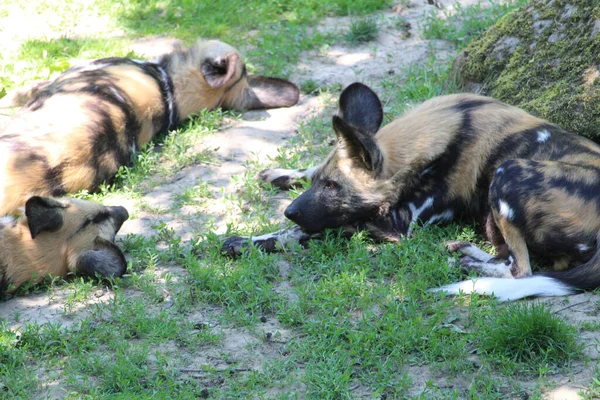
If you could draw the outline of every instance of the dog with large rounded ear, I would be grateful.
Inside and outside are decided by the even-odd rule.
[[[332,124],[338,137],[340,147],[346,151],[348,157],[360,159],[367,170],[377,174],[381,172],[383,165],[383,156],[374,138],[383,121],[383,108],[377,95],[368,87],[360,83],[353,83],[344,90],[340,96],[338,115],[333,117]]]
[[[127,210],[119,206],[107,207],[91,202],[72,200],[61,201],[45,197],[33,196],[26,202],[25,211],[28,226],[35,248],[43,253],[51,249],[66,253],[67,269],[82,275],[112,277],[122,276],[126,272],[127,265],[124,255],[118,247],[111,241],[123,223],[128,217]],[[64,254],[50,261],[57,264],[56,268],[45,268],[50,272],[57,273],[63,268]],[[48,255],[40,254],[40,259]]]
[[[248,76],[242,57],[234,47],[220,41],[212,40],[210,41],[199,41],[187,50],[180,49],[159,59],[158,64],[164,68],[173,82],[175,102],[179,111],[180,120],[186,119],[189,115],[199,112],[203,109],[213,109],[221,106],[226,109],[245,110],[281,107],[288,107],[296,104],[299,98],[299,89],[293,84],[287,80],[257,76]]]
[[[299,90],[297,86],[287,80],[262,76],[256,76],[248,75],[241,55],[236,49],[222,42],[209,41],[204,49],[201,70],[207,83],[213,88],[225,88],[223,98],[220,105],[224,108],[229,109],[243,110],[264,109],[294,106],[299,100]]]

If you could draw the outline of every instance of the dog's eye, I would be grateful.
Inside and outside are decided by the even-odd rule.
[[[340,188],[339,187],[339,185],[335,182],[330,180],[326,180],[328,181],[325,181],[325,188],[331,190]]]

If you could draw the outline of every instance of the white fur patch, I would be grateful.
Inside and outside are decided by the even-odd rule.
[[[5,225],[3,226],[8,226],[13,224],[15,220],[15,217],[11,216],[2,216],[4,217],[0,217],[0,226]]]
[[[452,220],[452,219],[454,215],[453,210],[447,209],[449,210],[446,210],[441,213],[432,215],[428,221],[427,220],[426,224],[431,224],[435,223],[439,221],[444,221],[446,222]]]
[[[546,142],[549,138],[551,135],[551,134],[548,130],[544,129],[537,132],[537,142],[542,143]]]
[[[580,252],[585,252],[589,250],[590,250],[590,246],[589,246],[585,244],[577,244],[576,247]]]
[[[553,278],[541,276],[534,276],[532,277],[517,279],[491,278],[480,278],[452,284],[429,290],[433,292],[443,292],[452,295],[476,293],[484,295],[493,295],[502,301],[511,301],[533,296],[539,296],[548,297],[569,295],[575,293],[575,288],[567,285]]]
[[[303,171],[296,169],[288,169],[276,168],[264,170],[261,174],[261,177],[267,182],[271,182],[278,178],[285,177],[300,179],[304,178],[311,179],[316,171],[320,168],[320,166],[317,166],[306,169]]]
[[[408,235],[409,233],[409,236],[411,232],[411,228],[418,220],[420,215],[427,209],[432,207],[434,202],[434,196],[433,198],[432,196],[427,198],[419,208],[416,208],[415,204],[413,203],[409,203],[409,207],[411,212],[411,221],[409,225]]]
[[[120,102],[125,103],[126,103],[125,99],[120,95],[117,89],[112,86],[111,85],[110,89],[113,94]]]
[[[251,238],[254,243],[262,241],[272,240],[276,240],[280,245],[284,246],[289,244],[298,243],[302,240],[309,238],[309,237],[318,236],[318,234],[308,234],[302,230],[299,226],[294,226],[294,227],[287,229],[258,236],[252,236]]]
[[[514,210],[505,202],[501,200],[499,202],[499,208],[500,214],[509,220],[512,220],[514,217]]]

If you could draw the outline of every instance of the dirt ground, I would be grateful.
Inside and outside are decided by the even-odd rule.
[[[298,104],[292,108],[246,112],[239,121],[234,121],[227,127],[198,145],[198,149],[217,148],[218,166],[195,166],[183,169],[169,182],[154,189],[142,198],[154,206],[169,209],[174,194],[194,185],[201,179],[206,180],[215,196],[208,208],[216,223],[216,234],[225,233],[227,220],[222,199],[223,194],[235,193],[236,187],[230,176],[243,174],[247,160],[264,161],[277,154],[277,149],[294,135],[299,123],[321,113],[326,107],[317,96],[302,95]],[[298,85],[310,78],[322,87],[337,84],[345,86],[355,81],[360,81],[377,87],[379,80],[391,74],[399,74],[409,66],[424,62],[429,51],[435,51],[437,59],[441,61],[453,55],[451,47],[443,41],[426,40],[419,35],[418,24],[423,14],[437,8],[423,0],[414,0],[408,5],[379,13],[382,28],[377,40],[357,47],[340,44],[304,53],[290,79]],[[202,375],[202,365],[210,365],[217,369],[224,369],[234,360],[248,370],[258,368],[264,360],[279,356],[281,348],[294,337],[293,332],[281,327],[275,319],[269,319],[253,331],[243,328],[221,327],[218,321],[219,309],[206,309],[188,317],[191,320],[225,334],[224,344],[201,355],[184,355],[187,367],[180,372],[195,376]],[[0,304],[0,319],[6,320],[14,328],[30,322],[54,322],[69,327],[87,315],[89,303],[109,302],[113,293],[104,289],[97,289],[89,302],[65,313],[64,306],[66,294],[59,288],[50,293],[36,294],[15,298]],[[574,324],[584,321],[596,321],[600,304],[600,298],[591,294],[580,294],[567,299],[557,298],[545,300],[555,312]],[[577,399],[576,391],[584,389],[593,371],[592,366],[575,366],[570,376],[552,376],[559,387],[547,395],[547,399]],[[160,214],[160,218],[186,241],[192,239],[195,226],[194,211],[184,208],[177,213]],[[120,231],[120,235],[135,234],[147,235],[157,216],[150,212],[141,211],[136,218],[128,220]],[[173,42],[163,38],[139,40],[134,45],[134,50],[152,58],[170,47]],[[420,394],[432,374],[427,367],[413,366],[408,369],[414,383],[414,395]],[[316,29],[324,31],[342,30],[350,24],[350,18],[326,18]],[[595,362],[599,357],[598,341],[600,334],[587,332],[582,339],[588,352]],[[289,282],[283,278],[276,290],[288,296],[291,302],[298,300]],[[410,36],[406,38],[394,24],[400,14],[410,25]],[[159,274],[169,272],[175,276],[186,272],[166,268],[157,270]],[[282,262],[280,266],[280,275],[285,278],[289,273],[289,267]],[[287,196],[281,196],[281,210],[288,203]],[[457,1],[463,5],[474,3],[478,0]],[[268,341],[263,339],[269,332],[273,339]],[[449,7],[450,1],[441,2],[442,7]],[[127,206],[127,202],[119,201],[121,205]]]

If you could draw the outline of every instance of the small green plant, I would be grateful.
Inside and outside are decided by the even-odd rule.
[[[318,84],[313,80],[312,79],[308,79],[302,83],[300,87],[303,92],[307,94],[312,94],[316,92],[319,88]]]
[[[420,28],[424,37],[430,39],[441,39],[450,41],[457,45],[465,46],[469,43],[482,32],[492,25],[502,16],[513,10],[526,4],[526,0],[516,0],[500,1],[488,0],[489,5],[483,5],[479,3],[465,7],[462,7],[460,3],[455,3],[450,11],[444,11],[442,16],[439,16],[437,12],[433,11],[425,16],[424,22]]]
[[[579,357],[581,353],[576,341],[576,330],[571,326],[556,316],[541,303],[516,303],[488,314],[478,320],[476,334],[476,341],[481,352],[506,364],[514,363],[521,364],[527,369],[534,370],[550,365],[563,365],[568,362]]]
[[[597,366],[594,368],[594,372],[591,385],[582,393],[584,400],[591,400],[600,398],[600,371]]]
[[[379,29],[376,19],[372,17],[366,17],[358,19],[352,21],[348,32],[344,36],[345,41],[352,45],[356,45],[367,42],[371,41],[377,38],[378,33]]]

